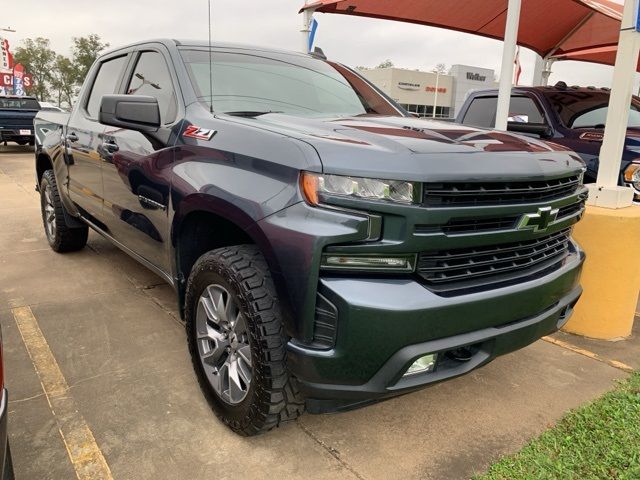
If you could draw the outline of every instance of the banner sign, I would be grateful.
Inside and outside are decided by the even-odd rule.
[[[25,95],[23,78],[24,74],[24,67],[20,64],[15,64],[13,71],[13,83],[14,95],[21,96]]]
[[[13,67],[13,58],[9,50],[9,43],[7,39],[0,37],[0,71],[11,71]]]
[[[312,52],[316,34],[318,26],[318,21],[314,18],[313,18],[311,23],[309,36],[308,39],[308,52]]]
[[[0,87],[12,88],[13,86],[13,74],[11,73],[0,73]]]

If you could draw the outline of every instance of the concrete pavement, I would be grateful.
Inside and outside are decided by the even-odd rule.
[[[499,359],[481,370],[434,387],[352,412],[325,416],[305,415],[297,422],[257,438],[240,438],[229,431],[213,415],[201,395],[190,364],[184,330],[177,314],[174,292],[157,277],[96,234],[91,232],[87,249],[62,256],[49,250],[41,224],[38,195],[34,190],[33,156],[29,147],[0,147],[0,318],[4,340],[5,377],[9,391],[9,431],[17,479],[72,479],[77,474],[59,431],[59,423],[43,391],[41,380],[14,319],[15,308],[29,307],[68,386],[68,392],[115,479],[283,478],[288,479],[463,479],[483,470],[501,455],[518,450],[527,440],[545,430],[566,412],[611,388],[615,380],[626,377],[625,371],[545,341]],[[637,338],[620,344],[599,344],[561,334],[563,341],[578,343],[585,349],[597,349],[601,356],[638,366],[640,344]]]

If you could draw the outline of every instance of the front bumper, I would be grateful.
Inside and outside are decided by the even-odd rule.
[[[430,384],[461,375],[489,362],[497,356],[519,349],[560,328],[568,319],[583,290],[578,283],[585,254],[576,247],[561,268],[544,277],[512,286],[472,294],[447,297],[436,295],[412,279],[321,277],[319,292],[337,307],[338,313],[338,330],[335,348],[328,350],[315,350],[292,340],[288,346],[288,360],[291,371],[299,380],[301,389],[307,397],[308,410],[316,413],[345,409],[414,390]],[[430,353],[441,353],[434,372],[403,376],[407,369],[417,358]],[[469,361],[463,362],[448,358],[444,353],[465,346],[475,353]]]

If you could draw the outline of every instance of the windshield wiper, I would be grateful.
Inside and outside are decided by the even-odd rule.
[[[273,113],[285,113],[281,111],[274,111],[268,110],[270,111],[236,111],[224,112],[225,114],[233,116],[245,117],[252,118],[263,115]]]

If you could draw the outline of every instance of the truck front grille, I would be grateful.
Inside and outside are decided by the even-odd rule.
[[[416,225],[415,230],[418,234],[440,233],[441,232],[450,235],[472,234],[476,233],[502,231],[515,228],[522,215],[508,215],[510,216],[481,218],[453,218],[443,225],[436,225],[422,224]],[[585,209],[585,202],[581,200],[575,203],[559,208],[558,216],[556,220],[561,221],[580,213]]]
[[[554,268],[568,256],[571,229],[570,228],[536,239],[481,247],[465,248],[420,253],[416,270],[429,288],[437,292],[445,293],[457,290],[479,287],[486,288],[502,282],[522,281]]]
[[[423,205],[431,207],[490,205],[499,205],[541,202],[564,197],[575,193],[579,185],[579,175],[541,181],[507,182],[472,182],[450,183],[423,183]]]

